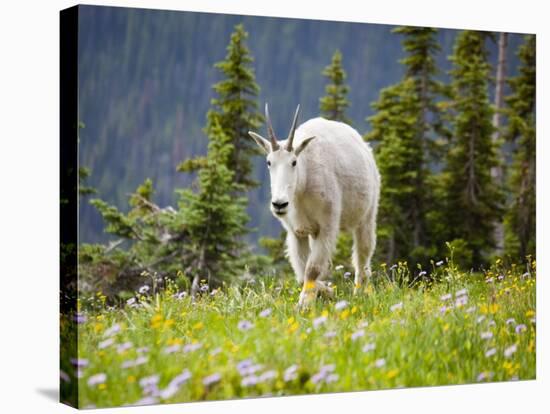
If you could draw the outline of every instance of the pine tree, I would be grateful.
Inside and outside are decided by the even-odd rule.
[[[207,115],[207,125],[204,132],[211,137],[218,124],[225,135],[227,135],[234,149],[227,161],[228,167],[234,171],[234,179],[245,191],[259,185],[252,177],[253,170],[250,157],[259,153],[257,147],[248,137],[248,131],[258,129],[263,121],[263,117],[258,111],[258,105],[256,101],[259,91],[259,87],[256,82],[254,72],[250,65],[254,61],[246,44],[248,34],[245,30],[243,24],[238,24],[232,34],[225,59],[214,65],[223,74],[224,79],[214,85],[213,88],[217,96],[211,100],[211,108]],[[189,171],[201,168],[204,163],[204,156],[184,162],[180,169]]]
[[[237,272],[237,262],[243,249],[242,237],[247,231],[246,227],[247,217],[245,211],[246,199],[242,197],[234,197],[235,193],[242,190],[242,186],[234,180],[236,173],[226,166],[234,155],[235,149],[230,138],[224,131],[221,125],[214,120],[209,126],[210,133],[208,151],[204,164],[198,174],[198,192],[186,188],[180,191],[180,201],[179,205],[183,226],[186,230],[189,238],[188,247],[191,265],[195,274],[192,288],[196,291],[199,280],[207,280],[210,286],[218,284]]]
[[[321,115],[327,119],[351,124],[351,120],[346,116],[345,111],[350,105],[347,99],[347,95],[349,88],[345,83],[346,77],[346,73],[343,68],[342,63],[342,55],[340,51],[336,50],[332,58],[331,64],[326,67],[322,73],[329,81],[325,88],[326,96],[320,98],[320,105]]]
[[[453,135],[442,180],[444,204],[443,218],[446,239],[466,247],[464,253],[469,259],[464,264],[471,266],[481,266],[495,247],[494,241],[493,223],[499,219],[502,211],[502,194],[491,175],[491,169],[498,165],[495,146],[491,138],[493,131],[492,119],[493,111],[489,99],[488,91],[491,68],[487,60],[488,53],[485,46],[487,33],[475,31],[463,31],[457,37],[453,53],[450,58],[453,64],[451,71],[454,115],[452,124]]]
[[[509,122],[505,138],[515,143],[512,168],[509,182],[509,186],[513,196],[505,221],[506,227],[506,252],[516,257],[518,256],[522,259],[528,254],[535,254],[536,246],[536,148],[535,100],[536,82],[536,55],[535,36],[528,35],[518,52],[521,64],[518,75],[509,81],[512,92],[506,99],[507,108],[506,112]]]
[[[430,231],[430,218],[437,207],[434,197],[434,179],[429,167],[439,165],[441,156],[441,137],[448,137],[448,132],[444,126],[442,113],[437,101],[445,92],[441,83],[435,79],[438,74],[435,56],[440,50],[436,37],[437,31],[429,28],[399,27],[393,32],[404,35],[403,46],[406,56],[400,61],[405,67],[405,74],[403,80],[394,86],[382,90],[379,101],[373,104],[376,114],[368,119],[373,129],[364,138],[380,143],[376,149],[377,161],[382,177],[382,189],[379,219],[379,251],[384,259],[389,262],[408,259],[414,262],[426,263],[436,250],[433,232]]]

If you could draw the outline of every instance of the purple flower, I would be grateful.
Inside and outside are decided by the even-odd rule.
[[[361,329],[354,332],[351,336],[352,341],[354,341],[361,337],[363,337],[365,335],[365,331]]]
[[[297,376],[298,366],[299,365],[293,364],[285,370],[283,377],[285,382],[288,382],[297,379],[298,375]]]
[[[204,377],[202,381],[204,385],[208,387],[209,386],[213,385],[221,381],[221,375],[218,373],[214,373],[210,375],[205,377]]]
[[[351,277],[351,273],[349,272],[345,272],[344,274],[344,278],[348,279],[349,278]]]
[[[67,383],[71,382],[70,378],[68,374],[62,370],[60,370],[60,379]]]
[[[323,336],[326,338],[332,338],[336,336],[337,334],[337,332],[335,331],[330,331],[326,332]]]
[[[124,352],[129,349],[133,347],[133,346],[132,342],[125,342],[117,346],[117,351],[119,354]]]
[[[158,404],[159,401],[158,398],[151,396],[147,396],[143,398],[134,403],[133,405],[147,405]]]
[[[478,317],[476,321],[478,324],[482,322],[485,318],[485,317],[486,316],[482,315]]]
[[[103,349],[108,347],[112,345],[114,342],[114,338],[111,337],[99,343],[98,346],[99,349]]]
[[[341,300],[335,304],[335,310],[339,311],[345,309],[347,307],[349,303],[345,300]]]
[[[503,275],[499,275],[498,278],[499,281],[502,281],[503,280],[505,276]]]
[[[87,317],[85,314],[81,313],[77,313],[74,318],[75,322],[78,324],[82,324],[86,322],[87,321]]]
[[[496,348],[492,348],[490,349],[485,352],[485,356],[487,357],[490,357],[496,354],[497,351]]]
[[[214,356],[218,354],[222,351],[222,348],[221,347],[217,347],[213,349],[209,352],[209,355]]]
[[[150,376],[141,378],[139,382],[139,384],[142,388],[146,388],[150,387],[155,386],[158,384],[160,378],[159,375],[152,375]]]
[[[386,360],[383,358],[379,359],[378,358],[375,362],[375,366],[379,368],[380,368],[386,365]]]
[[[131,298],[130,298],[126,301],[127,305],[131,306],[135,304],[136,303],[136,299],[137,298],[133,297]]]
[[[81,368],[88,366],[89,362],[87,359],[83,359],[71,358],[71,363],[75,366]]]
[[[462,289],[460,290],[456,292],[455,293],[455,297],[463,296],[467,295],[467,289]]]
[[[149,348],[147,347],[139,347],[141,348],[137,348],[136,351],[141,354],[144,353],[145,353],[149,352]]]
[[[108,376],[104,373],[100,373],[89,377],[89,378],[87,382],[89,386],[93,386],[104,383],[106,381],[107,377]]]
[[[325,379],[325,382],[328,383],[336,382],[339,378],[339,375],[334,373],[333,374],[329,374]]]
[[[191,378],[191,374],[189,370],[185,369],[182,373],[172,379],[166,388],[159,392],[162,399],[166,399],[170,398],[178,392],[181,386]]]
[[[251,375],[244,377],[241,381],[241,386],[246,387],[257,385],[259,381],[259,378],[255,375]]]
[[[486,340],[491,339],[493,337],[493,333],[489,331],[485,331],[487,332],[482,332],[480,336],[482,338],[480,339]]]
[[[104,332],[104,337],[109,337],[114,335],[119,332],[120,332],[121,328],[120,324],[116,323],[117,324],[114,324]]]
[[[490,380],[493,377],[494,373],[492,372],[482,372],[478,375],[477,380],[479,382],[486,380]]]
[[[441,301],[446,301],[451,299],[452,297],[453,296],[449,293],[442,295],[440,298]]]
[[[456,307],[460,307],[466,305],[468,302],[468,296],[459,296],[456,298],[455,305]]]
[[[177,352],[181,350],[181,345],[179,344],[174,344],[164,348],[163,352],[165,353],[163,354],[169,354]]]
[[[239,321],[237,326],[239,330],[243,331],[247,331],[253,328],[254,326],[255,325],[251,322],[247,320],[242,320],[240,321]]]
[[[186,353],[192,352],[197,350],[201,348],[203,344],[199,343],[191,343],[189,344],[188,344],[183,347],[183,352]]]
[[[508,325],[515,324],[516,322],[514,318],[510,318],[506,320],[506,325]]]
[[[259,376],[259,382],[264,382],[272,380],[276,378],[277,376],[277,371],[273,370],[269,370],[264,372]]]
[[[367,343],[362,349],[363,352],[369,352],[375,349],[376,347],[375,343]]]
[[[271,315],[272,311],[271,307],[266,309],[262,310],[259,314],[260,317],[265,318]]]
[[[326,373],[322,372],[318,372],[311,377],[310,380],[313,384],[318,384],[324,380],[326,376]]]
[[[520,324],[516,326],[515,329],[516,334],[519,334],[527,330],[527,328],[525,324]]]
[[[313,320],[313,327],[316,328],[317,328],[323,324],[327,321],[327,317],[325,316],[319,316]]]

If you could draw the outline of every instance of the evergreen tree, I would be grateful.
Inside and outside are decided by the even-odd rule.
[[[487,51],[485,45],[487,33],[475,31],[463,31],[457,37],[453,54],[450,58],[453,64],[451,72],[453,101],[453,135],[442,180],[444,209],[441,218],[447,240],[463,245],[466,257],[472,257],[465,265],[472,266],[482,265],[495,246],[494,242],[493,223],[499,219],[502,211],[502,194],[491,175],[491,169],[498,165],[495,146],[492,140],[493,127],[492,122],[493,110],[490,103],[488,91],[490,75],[490,66],[487,60]]]
[[[508,128],[506,133],[508,140],[514,142],[515,146],[509,184],[513,196],[506,218],[506,252],[522,259],[528,254],[535,254],[536,246],[536,152],[536,121],[535,117],[536,85],[536,55],[535,36],[529,34],[518,52],[521,63],[518,75],[509,81],[512,92],[510,96],[506,98],[507,109],[506,113],[509,120]]]
[[[190,262],[193,268],[194,276],[193,288],[196,290],[199,280],[203,279],[208,280],[208,285],[216,285],[228,277],[235,275],[239,257],[243,250],[242,236],[247,232],[246,226],[247,218],[245,211],[246,199],[241,197],[235,197],[234,194],[242,189],[242,185],[236,182],[235,177],[236,173],[227,167],[234,154],[235,148],[231,142],[231,138],[225,133],[221,125],[214,120],[207,130],[210,130],[208,152],[204,164],[198,174],[198,192],[186,188],[180,191],[180,208],[183,226],[186,230],[189,238],[188,247]]]
[[[349,91],[349,87],[345,84],[346,74],[342,65],[342,55],[340,51],[336,50],[332,58],[331,64],[326,67],[322,73],[329,81],[325,88],[326,95],[320,99],[320,105],[321,115],[327,119],[351,124],[351,120],[346,116],[345,111],[350,105],[347,99],[347,95]]]
[[[250,65],[254,61],[246,44],[248,34],[245,30],[243,24],[238,24],[232,34],[225,59],[214,66],[223,73],[224,79],[214,85],[213,88],[217,96],[211,100],[212,109],[207,113],[207,125],[205,131],[207,135],[218,134],[218,124],[235,149],[227,160],[227,166],[234,171],[234,179],[245,191],[259,185],[252,177],[253,170],[250,156],[259,154],[257,147],[248,137],[248,131],[258,129],[263,121],[262,115],[257,111],[258,107],[256,100],[259,92],[259,87],[256,82],[254,72]],[[188,171],[201,168],[205,161],[204,157],[199,157],[195,159],[186,161],[179,169]]]
[[[435,79],[438,74],[435,56],[440,50],[436,37],[437,31],[429,28],[401,27],[393,32],[404,35],[403,46],[406,56],[400,61],[405,67],[405,74],[402,82],[381,91],[379,101],[372,105],[377,113],[369,119],[372,128],[365,138],[369,140],[378,141],[379,145],[376,150],[378,166],[382,177],[382,189],[379,219],[379,251],[384,259],[389,262],[408,259],[414,262],[425,263],[437,250],[430,220],[437,206],[434,196],[434,178],[429,167],[439,165],[441,156],[441,138],[449,135],[444,125],[442,112],[437,101],[445,92],[443,85]]]

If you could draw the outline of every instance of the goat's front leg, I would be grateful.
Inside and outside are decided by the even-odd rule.
[[[303,286],[300,296],[298,306],[301,308],[307,307],[310,303],[314,301],[319,292],[327,293],[326,290],[331,290],[320,281],[327,273],[336,241],[336,232],[331,231],[320,234],[316,237],[310,240],[311,251],[306,264]]]

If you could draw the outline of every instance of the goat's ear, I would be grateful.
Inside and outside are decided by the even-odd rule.
[[[310,137],[302,141],[298,147],[294,150],[295,155],[298,156],[306,147],[315,137],[315,136],[311,137]]]
[[[268,154],[273,151],[270,142],[265,139],[258,134],[252,131],[249,131],[248,133],[260,148],[267,154]]]

